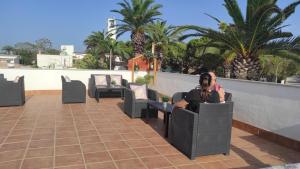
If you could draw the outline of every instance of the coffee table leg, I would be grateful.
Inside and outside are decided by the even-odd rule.
[[[96,99],[99,104],[99,95],[100,95],[98,90],[96,90]]]
[[[165,132],[165,137],[168,137],[168,133],[169,121],[170,113],[168,112],[166,112],[166,117],[165,115],[166,119],[166,123]]]

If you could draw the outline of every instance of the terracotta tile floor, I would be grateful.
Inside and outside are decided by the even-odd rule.
[[[191,160],[187,158],[168,143],[163,137],[164,129],[162,118],[157,119],[153,119],[147,124],[141,119],[130,119],[121,111],[122,100],[117,98],[112,98],[102,99],[99,104],[93,99],[88,98],[86,104],[75,104],[63,105],[59,96],[35,96],[27,97],[27,103],[22,107],[18,107],[0,108],[0,169],[118,169],[152,169],[156,168],[175,169],[201,169],[242,168],[244,169],[266,167],[266,166],[300,162],[300,153],[290,150],[259,138],[236,128],[232,128],[232,145],[230,156],[218,155],[201,157]]]

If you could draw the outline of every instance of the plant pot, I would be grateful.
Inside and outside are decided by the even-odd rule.
[[[163,108],[166,109],[167,107],[168,102],[167,104],[167,102],[163,102]]]

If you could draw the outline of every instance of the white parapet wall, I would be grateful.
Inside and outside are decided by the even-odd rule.
[[[8,80],[14,80],[16,76],[24,76],[25,82],[25,90],[61,90],[62,86],[61,79],[61,75],[70,77],[71,80],[78,80],[82,81],[88,88],[88,79],[90,78],[91,74],[117,74],[122,75],[123,78],[129,80],[127,81],[131,82],[131,71],[124,70],[120,71],[98,70],[72,70],[68,69],[64,70],[57,70],[31,69],[0,69],[0,74],[4,74],[5,78]],[[135,72],[135,78],[144,76],[148,73],[141,71],[137,72]]]
[[[229,92],[233,94],[234,108],[234,119],[235,119],[272,132],[292,139],[300,141],[300,87],[294,86],[260,82],[249,81],[228,79],[218,78],[218,82],[224,87],[225,91]],[[186,75],[174,73],[158,73],[156,84],[153,88],[164,94],[171,96],[176,92],[184,91],[188,91],[198,86],[199,76],[193,75]]]

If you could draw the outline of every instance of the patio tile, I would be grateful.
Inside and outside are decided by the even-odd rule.
[[[76,155],[71,155],[59,156],[55,156],[55,167],[62,166],[77,165],[82,165],[83,163],[83,161],[82,154],[74,154]]]
[[[199,165],[195,164],[191,164],[189,165],[185,165],[177,166],[178,169],[207,169],[202,167]],[[215,168],[218,169],[223,169],[221,168]],[[209,169],[211,168],[206,168]]]
[[[49,147],[53,147],[54,145],[54,140],[35,140],[31,141],[31,142],[29,147],[32,148],[40,148]]]
[[[84,154],[85,162],[88,163],[92,163],[101,162],[110,161],[112,160],[108,153],[109,152],[97,152],[95,153],[88,153]]]
[[[169,162],[162,156],[156,156],[152,157],[146,157],[141,159],[146,165],[149,169],[160,168],[172,166],[173,165]]]
[[[148,140],[142,139],[144,140],[128,140],[127,143],[129,146],[133,148],[142,147],[152,146],[152,145]]]
[[[106,146],[108,150],[123,149],[128,149],[129,147],[126,143],[125,141],[116,141],[112,142],[105,142],[105,146]]]
[[[145,147],[143,148],[135,148],[133,149],[138,156],[140,157],[155,156],[159,155],[159,152],[157,150],[156,151],[154,147]]]
[[[236,128],[232,128],[232,141],[230,155],[224,156],[223,154],[198,157],[194,160],[189,159],[175,148],[163,137],[164,129],[161,112],[158,119],[151,119],[149,123],[145,123],[142,119],[132,119],[125,115],[117,104],[124,102],[117,98],[109,98],[101,99],[99,104],[93,99],[87,97],[87,104],[81,104],[61,105],[61,95],[40,96],[32,96],[30,100],[22,107],[10,107],[5,109],[5,113],[0,114],[0,169],[20,169],[20,165],[24,156],[25,155],[25,159],[22,167],[32,169],[36,168],[51,169],[99,169],[104,168],[111,169],[136,168],[140,169],[147,168],[181,169],[238,168],[256,168],[299,162],[300,153],[272,143]],[[26,155],[24,153],[26,148],[28,148]],[[36,160],[39,164],[33,164]],[[54,157],[54,147],[56,152]],[[54,161],[56,166],[52,166]],[[86,164],[83,163],[85,158]]]
[[[56,146],[70,145],[79,144],[79,142],[77,138],[71,137],[69,138],[56,139]]]
[[[89,153],[98,152],[102,152],[106,150],[105,145],[102,143],[93,143],[89,144],[84,144],[80,145],[82,146],[82,149],[83,153]]]
[[[146,169],[146,168],[139,159],[132,159],[128,160],[116,161],[116,163],[119,169]]]
[[[104,135],[101,135],[101,139],[105,142],[107,142],[120,141],[124,140],[120,134],[108,134]]]
[[[139,140],[145,138],[143,136],[137,133],[128,133],[124,134],[120,134],[126,139],[124,140]]]
[[[163,155],[170,155],[179,154],[180,152],[175,148],[170,145],[164,145],[162,146],[156,146],[157,150]]]
[[[54,148],[39,148],[35,149],[28,149],[27,153],[25,158],[43,157],[53,156],[54,154]]]
[[[90,136],[97,136],[98,135],[96,130],[86,130],[82,131],[78,131],[78,135],[81,137]]]
[[[55,153],[57,156],[68,155],[77,154],[81,153],[81,150],[79,145],[72,145],[68,146],[59,146],[55,148]]]
[[[58,167],[53,168],[55,169],[85,169],[85,166],[83,165],[72,165],[74,166],[70,166]]]
[[[230,167],[221,162],[207,162],[209,163],[205,163],[197,164],[200,166],[205,169],[226,169],[230,168]]]
[[[0,164],[0,168],[3,169],[19,169],[21,164],[22,160],[15,160],[17,161],[2,162]]]
[[[80,138],[80,143],[83,144],[93,143],[102,142],[100,138],[98,137],[100,136],[88,136],[86,137],[80,137],[79,140]]]
[[[13,143],[3,144],[0,149],[0,152],[6,151],[10,151],[24,149],[27,147],[28,142],[21,142],[17,143]]]
[[[17,160],[22,159],[25,152],[25,150],[14,150],[16,151],[1,152],[0,155],[0,162],[4,162],[13,160]]]
[[[21,169],[36,169],[49,168],[53,167],[53,157],[48,157],[46,158],[37,158],[25,159],[22,164]]]
[[[117,169],[114,164],[113,162],[104,162],[102,163],[97,163],[87,164],[87,169]]]
[[[181,154],[178,154],[174,155],[166,155],[165,157],[174,165],[179,166],[177,165],[182,165],[193,164],[193,161],[188,158],[185,156]]]
[[[38,134],[34,134],[32,137],[32,140],[42,140],[46,139],[51,140],[49,139],[54,139],[54,133],[42,133],[40,134],[39,132]]]
[[[115,150],[109,151],[111,155],[114,160],[122,160],[126,159],[137,158],[134,152],[130,149],[124,149],[120,150]]]

